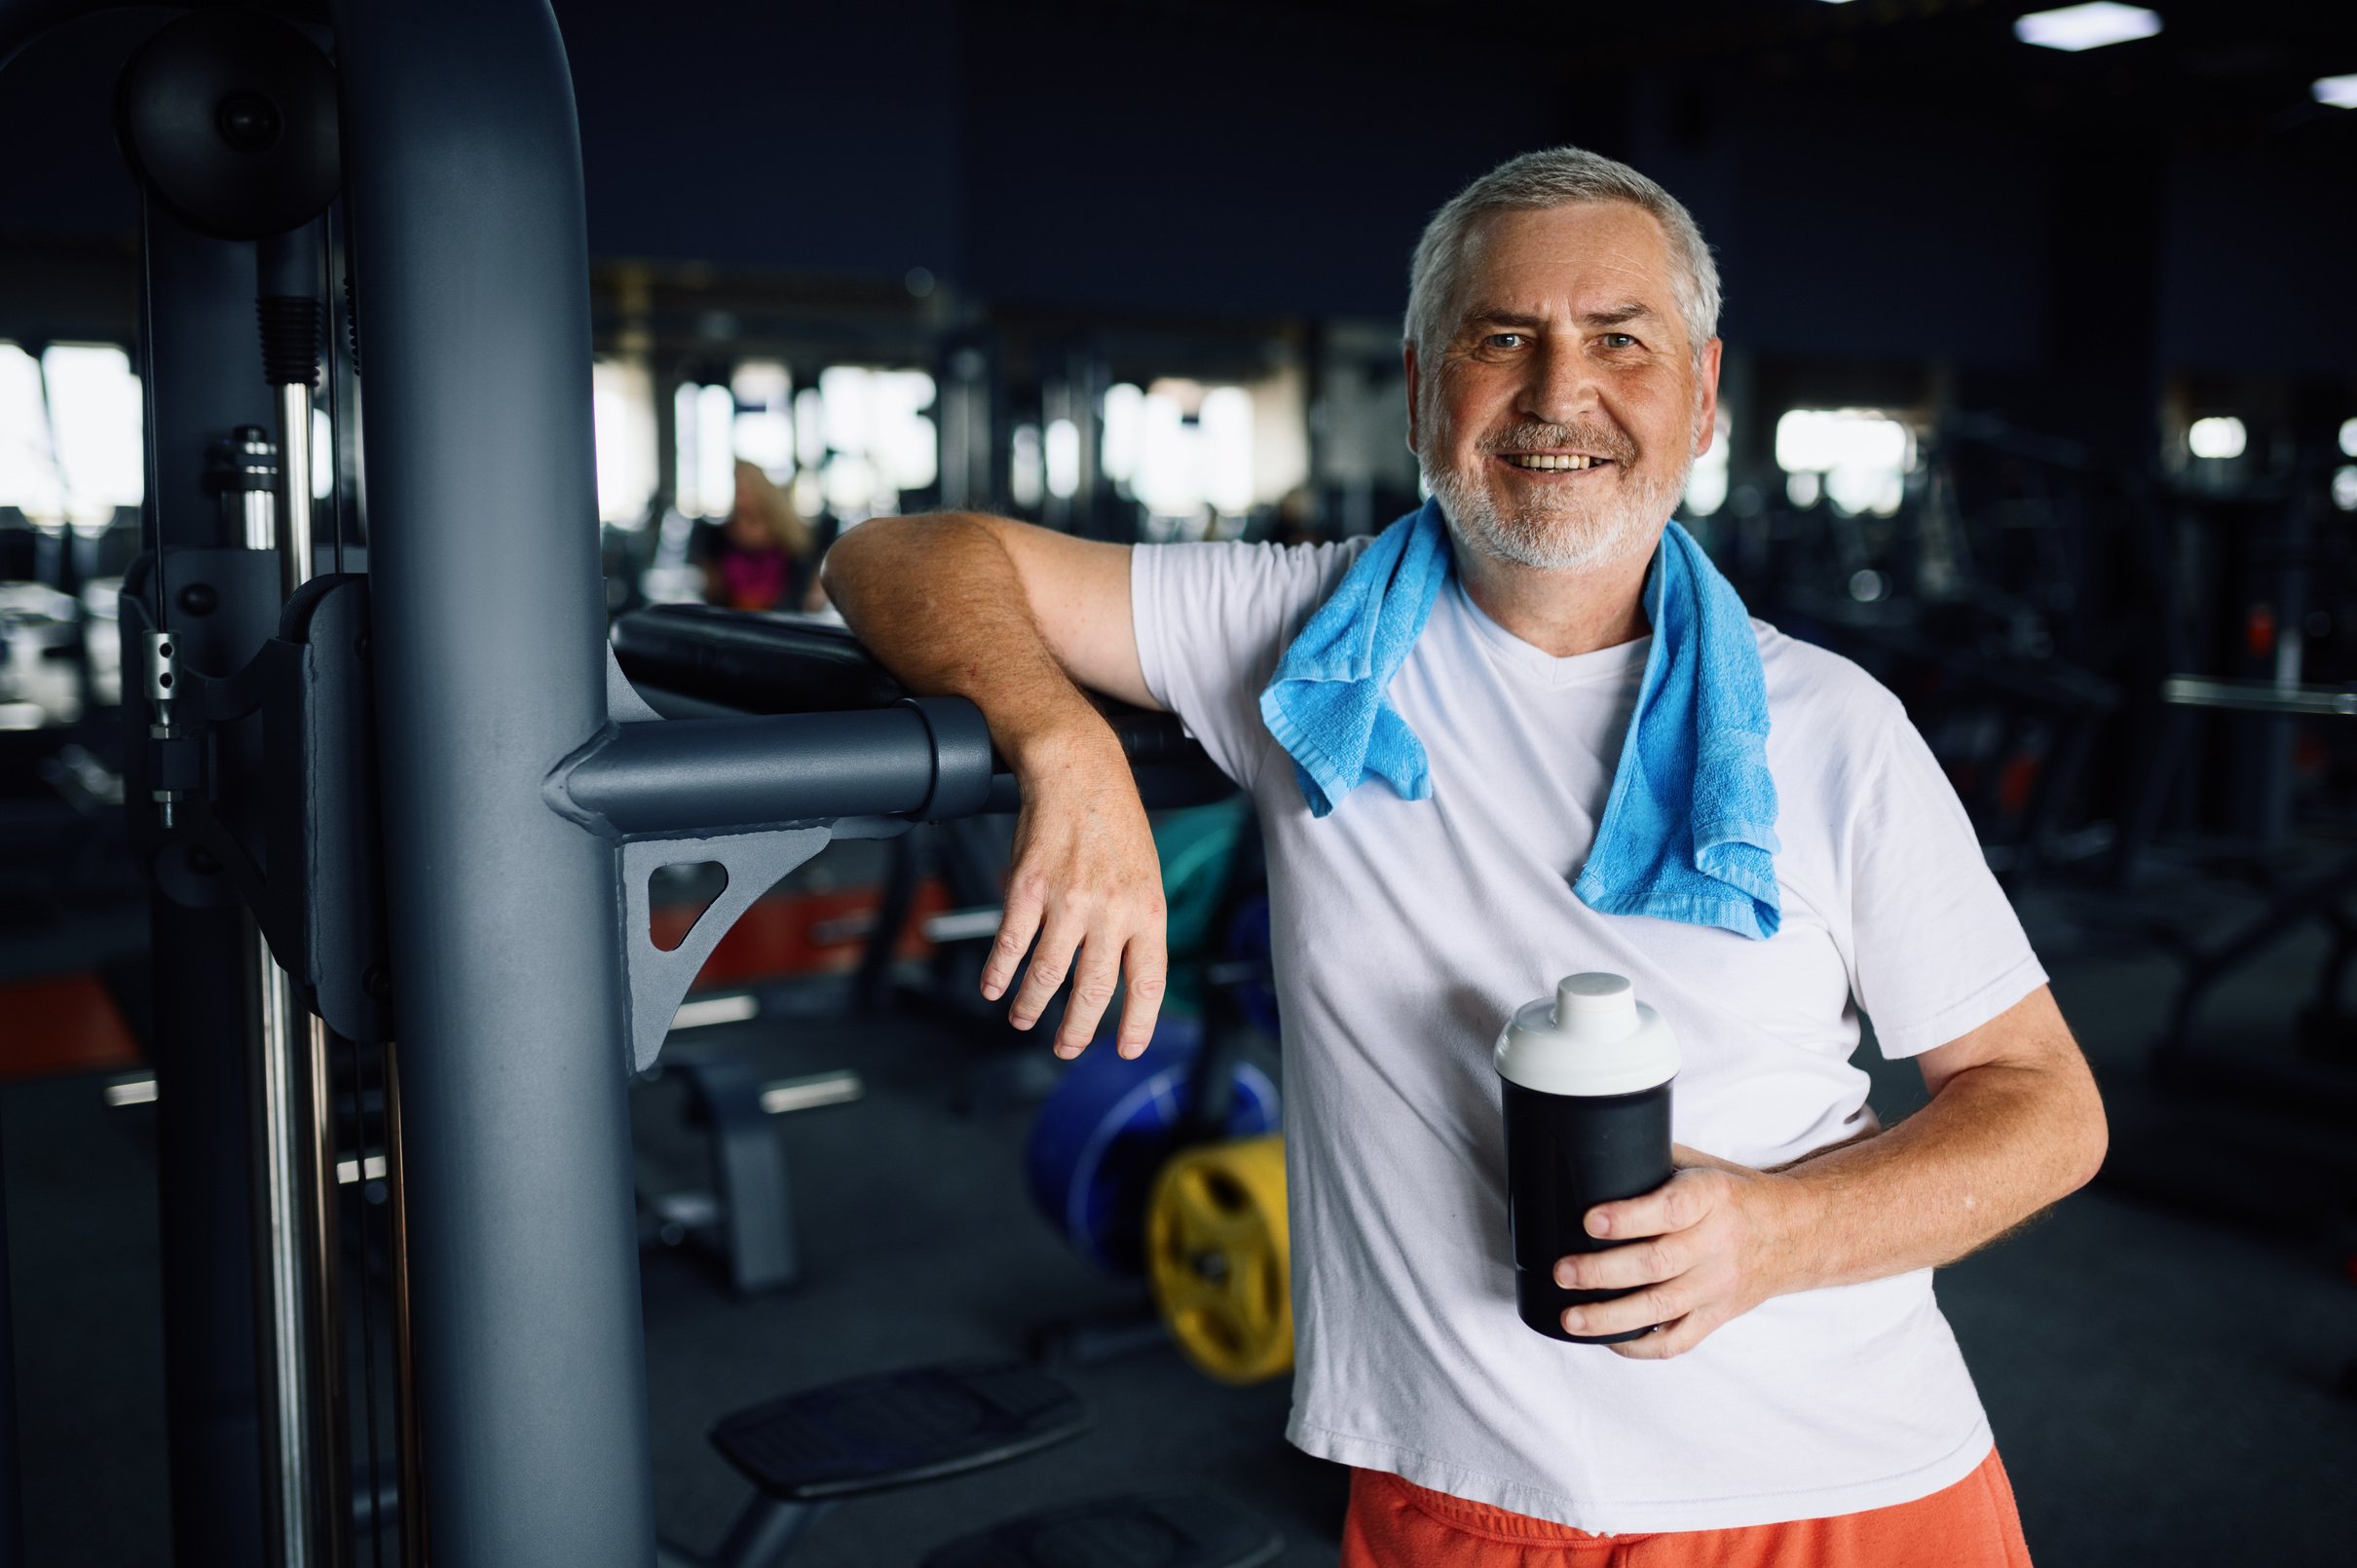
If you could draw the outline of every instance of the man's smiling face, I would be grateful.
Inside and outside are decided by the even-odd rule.
[[[1546,570],[1584,570],[1650,548],[1681,495],[1692,462],[1710,439],[1720,345],[1712,338],[1697,355],[1676,300],[1677,264],[1658,220],[1635,205],[1608,201],[1493,214],[1472,238],[1454,333],[1427,365],[1409,349],[1410,442],[1460,541],[1500,561]]]

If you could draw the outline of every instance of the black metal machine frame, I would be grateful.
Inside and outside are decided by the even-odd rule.
[[[141,368],[151,401],[148,489],[153,550],[126,588],[128,809],[151,878],[175,1557],[182,1566],[346,1561],[350,1482],[305,1526],[272,1475],[268,1230],[284,1215],[254,1207],[253,966],[223,908],[243,902],[300,1003],[343,1038],[396,1043],[396,1287],[404,1292],[404,1557],[445,1568],[645,1566],[655,1554],[626,1085],[653,1058],[702,957],[754,897],[839,836],[879,836],[1010,801],[978,711],[965,702],[899,700],[850,711],[661,718],[624,679],[609,646],[594,504],[587,250],[578,128],[565,52],[546,0],[336,0],[282,9],[332,50],[342,196],[329,245],[367,330],[362,462],[368,572],[310,578],[309,538],[286,508],[303,562],[281,576],[202,489],[206,450],[233,429],[269,423],[276,385],[290,468],[309,433],[303,365],[254,377],[253,299],[290,265],[284,237],[206,235],[149,180]],[[648,876],[673,861],[719,861],[730,885],[676,952],[655,949],[648,928]],[[38,34],[107,0],[0,0],[0,66]],[[226,96],[213,120],[234,147],[276,123]],[[1184,761],[1173,728],[1129,736],[1142,761]]]

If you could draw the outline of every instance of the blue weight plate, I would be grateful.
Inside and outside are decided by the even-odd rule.
[[[1164,1018],[1148,1050],[1137,1060],[1123,1060],[1103,1039],[1072,1064],[1039,1111],[1027,1146],[1026,1169],[1032,1199],[1042,1215],[1084,1257],[1115,1274],[1143,1274],[1142,1236],[1144,1209],[1153,1178],[1171,1151],[1173,1130],[1183,1116],[1189,1076],[1202,1044],[1199,1019]],[[1277,1088],[1260,1067],[1245,1063],[1236,1069],[1236,1101],[1224,1131],[1234,1139],[1275,1131],[1280,1109]]]

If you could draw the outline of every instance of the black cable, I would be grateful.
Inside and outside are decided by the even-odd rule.
[[[141,378],[146,473],[143,488],[143,526],[154,562],[155,593],[155,630],[168,630],[168,597],[166,588],[164,545],[161,519],[161,475],[156,423],[155,348],[156,329],[152,286],[152,237],[149,200],[143,184],[141,194],[140,246],[142,306]]]

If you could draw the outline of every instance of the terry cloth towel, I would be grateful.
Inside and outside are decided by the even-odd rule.
[[[1767,939],[1781,923],[1775,871],[1777,796],[1764,755],[1769,720],[1756,640],[1742,601],[1686,531],[1673,520],[1666,526],[1644,590],[1654,637],[1595,845],[1574,885],[1576,895],[1600,913],[1647,915]],[[1427,799],[1432,786],[1425,749],[1384,694],[1454,567],[1439,503],[1430,501],[1378,535],[1285,653],[1258,704],[1266,726],[1295,762],[1298,784],[1314,815],[1323,818],[1366,778],[1381,778],[1406,801]]]

